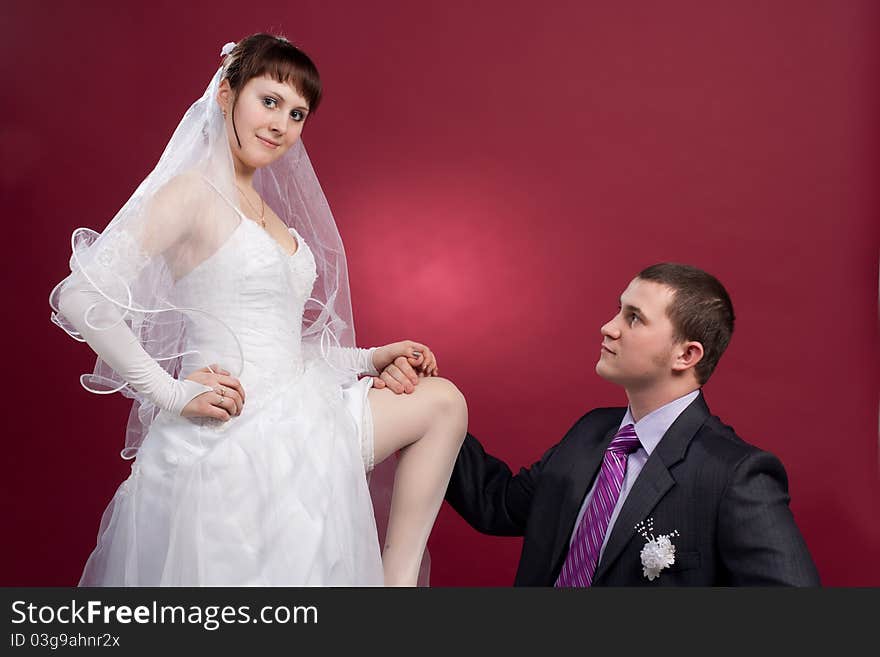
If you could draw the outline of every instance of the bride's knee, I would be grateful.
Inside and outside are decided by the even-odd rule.
[[[432,377],[421,381],[419,385],[428,385],[432,392],[434,411],[440,416],[464,422],[466,427],[468,409],[466,401],[464,396],[454,383],[447,379],[439,377]]]

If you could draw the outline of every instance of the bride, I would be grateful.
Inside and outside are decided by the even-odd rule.
[[[224,61],[203,95],[188,109],[156,166],[101,234],[83,228],[73,231],[71,273],[50,294],[54,321],[76,339],[87,342],[99,356],[93,373],[80,377],[85,388],[100,395],[119,391],[134,399],[122,457],[133,459],[130,475],[120,486],[103,516],[97,542],[79,583],[86,586],[297,585],[416,585],[424,551],[467,425],[467,406],[455,385],[437,376],[437,361],[428,346],[408,340],[370,349],[355,348],[345,256],[335,223],[299,137],[322,97],[318,70],[305,54],[281,37],[258,33],[223,48]],[[383,501],[370,499],[370,470],[398,452],[384,545],[380,548],[376,519]],[[371,386],[374,377],[403,357],[421,376],[409,395]]]

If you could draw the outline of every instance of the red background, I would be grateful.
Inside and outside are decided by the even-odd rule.
[[[347,246],[359,343],[368,346],[408,337],[429,343],[438,354],[442,374],[457,382],[469,401],[471,431],[515,468],[535,460],[589,407],[624,404],[622,391],[594,375],[601,325],[615,310],[618,295],[638,269],[664,259],[694,263],[719,276],[732,294],[739,322],[731,346],[705,391],[709,405],[746,439],[781,456],[789,474],[794,513],[827,585],[880,585],[878,506],[878,325],[880,4],[870,0],[747,2],[332,2],[14,2],[0,5],[2,104],[3,279],[6,283],[3,496],[0,584],[11,585],[74,585],[95,540],[100,514],[129,467],[119,457],[128,402],[89,395],[76,382],[94,358],[48,322],[47,292],[65,273],[72,228],[102,228],[153,165],[187,105],[200,94],[215,69],[221,44],[259,30],[283,32],[314,57],[325,83],[325,102],[306,128],[305,139]],[[480,536],[444,505],[430,541],[434,585],[509,585],[513,578],[521,540]]]

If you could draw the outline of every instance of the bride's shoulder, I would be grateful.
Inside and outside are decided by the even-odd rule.
[[[222,204],[222,196],[215,187],[203,173],[196,169],[192,169],[173,176],[158,187],[153,196],[151,206],[153,216],[163,216],[176,217],[175,221],[179,221],[184,217],[188,217],[190,222],[210,216],[216,212],[218,206]]]
[[[161,186],[157,192],[157,196],[179,203],[202,202],[207,201],[215,192],[214,188],[202,172],[192,169],[181,173],[171,178]]]

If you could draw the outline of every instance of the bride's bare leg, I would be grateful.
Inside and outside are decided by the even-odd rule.
[[[373,389],[368,392],[373,417],[375,462],[379,463],[396,451],[401,449],[396,470],[390,514],[383,553],[383,567],[386,586],[415,586],[424,549],[445,494],[452,469],[467,429],[467,407],[463,396],[450,381],[437,377],[421,379],[412,394],[398,396],[388,389]]]

